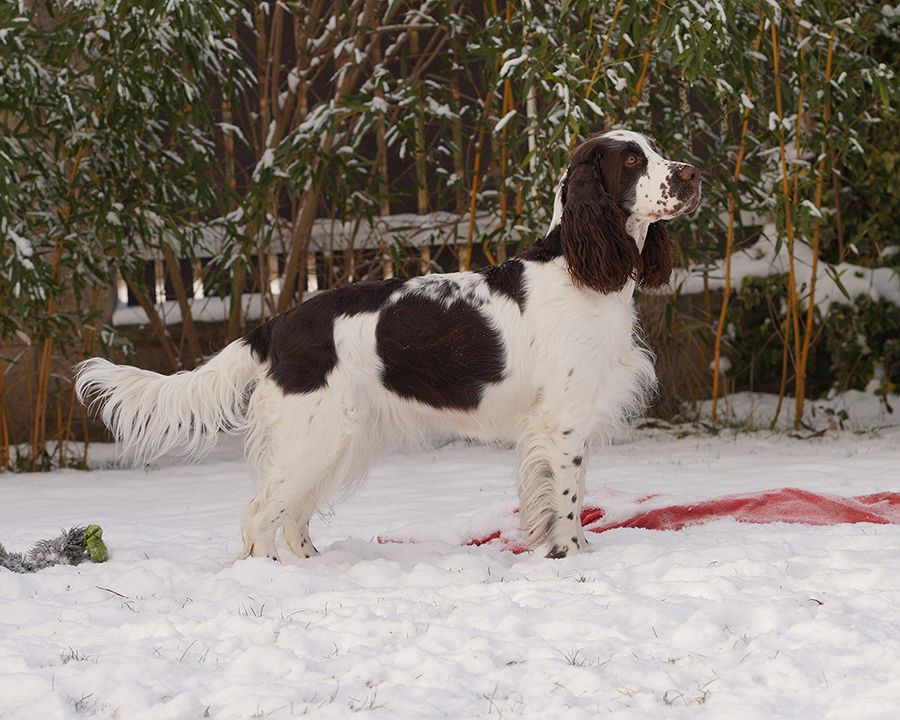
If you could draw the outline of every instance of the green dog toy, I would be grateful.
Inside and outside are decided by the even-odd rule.
[[[84,542],[86,551],[89,558],[92,562],[97,563],[105,562],[108,558],[108,551],[102,539],[102,530],[100,526],[95,524],[90,524],[84,530]]]
[[[108,551],[102,539],[102,529],[96,523],[84,527],[73,528],[54,539],[40,541],[26,553],[9,553],[0,543],[0,567],[19,573],[33,572],[59,564],[78,565],[86,558],[95,563],[102,563],[108,559]]]

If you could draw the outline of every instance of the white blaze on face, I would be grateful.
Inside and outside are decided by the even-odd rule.
[[[699,187],[696,198],[679,197],[676,188],[684,183],[679,183],[675,175],[685,164],[665,159],[655,150],[644,135],[632,131],[616,130],[604,134],[604,137],[634,143],[639,146],[646,158],[647,164],[643,174],[636,181],[634,201],[629,210],[632,217],[654,221],[671,218],[686,211],[692,211],[699,202]]]

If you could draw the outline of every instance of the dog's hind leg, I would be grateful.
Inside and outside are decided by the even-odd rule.
[[[277,561],[276,536],[279,529],[284,528],[285,539],[290,549],[302,557],[317,554],[309,538],[308,520],[315,508],[315,503],[321,492],[323,476],[313,470],[303,470],[302,476],[298,478],[295,469],[288,471],[284,467],[298,468],[297,462],[289,462],[272,469],[256,496],[248,505],[243,514],[241,524],[246,557],[267,557]],[[303,518],[302,523],[298,524],[296,510],[297,506],[310,508]]]
[[[276,536],[279,529],[283,527],[285,540],[291,550],[301,557],[309,557],[318,553],[309,538],[309,518],[314,510],[321,476],[317,474],[305,474],[305,478],[297,479],[294,474],[285,474],[269,479],[245,509],[241,523],[246,556],[279,559],[276,547]],[[310,508],[300,518],[297,512],[297,507]]]
[[[278,560],[276,545],[276,534],[279,527],[281,518],[287,511],[282,508],[275,508],[268,496],[271,488],[266,484],[246,507],[241,517],[241,528],[244,545],[244,557],[266,557],[273,560]]]
[[[320,505],[350,491],[365,474],[369,446],[374,432],[366,399],[348,379],[339,366],[328,377],[327,385],[309,393],[286,393],[269,377],[261,380],[252,397],[248,409],[248,432],[245,442],[245,451],[249,461],[256,468],[261,481],[257,495],[244,512],[241,524],[246,555],[277,558],[276,537],[279,528],[283,528],[285,542],[290,550],[302,558],[318,554],[309,537],[309,519]]]
[[[311,512],[307,513],[295,508],[294,514],[289,517],[283,525],[285,542],[294,554],[302,558],[309,558],[319,554],[310,537],[309,530],[309,521]]]
[[[336,495],[347,494],[353,490],[364,477],[367,469],[367,446],[364,438],[347,434],[342,437],[334,438],[335,442],[329,446],[327,456],[323,446],[319,448],[318,458],[321,462],[329,456],[331,461],[317,472],[311,468],[313,472],[309,477],[314,480],[318,475],[318,481],[302,483],[308,489],[305,495],[293,504],[289,512],[285,515],[283,523],[285,542],[292,552],[304,559],[319,554],[309,536],[309,521],[322,502],[333,499]]]
[[[368,443],[367,416],[352,393],[336,391],[333,386],[341,377],[335,372],[328,386],[313,393],[284,395],[276,387],[258,415],[260,425],[251,434],[249,454],[263,479],[258,493],[245,512],[241,523],[247,555],[276,558],[276,535],[279,528],[283,528],[285,542],[290,550],[301,558],[318,554],[309,536],[309,519],[320,505],[351,489],[365,473]]]

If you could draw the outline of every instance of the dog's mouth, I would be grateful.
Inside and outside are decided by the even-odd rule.
[[[670,220],[682,215],[692,213],[699,207],[701,196],[699,191],[698,191],[686,200],[678,203],[670,210],[650,213],[647,218],[652,222],[656,222],[662,220]]]
[[[689,200],[686,206],[681,213],[692,213],[699,207],[701,199],[701,190],[699,186],[695,193]]]
[[[701,189],[698,187],[687,200],[682,201],[678,203],[668,216],[670,219],[684,214],[688,214],[693,212],[699,207],[701,198]]]

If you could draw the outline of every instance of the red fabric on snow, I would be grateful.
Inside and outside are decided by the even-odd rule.
[[[729,496],[693,504],[672,505],[648,510],[618,521],[604,523],[605,511],[598,507],[584,507],[580,520],[587,531],[598,533],[620,528],[638,528],[656,530],[679,530],[687,526],[722,519],[731,519],[739,522],[758,523],[782,522],[815,525],[828,525],[865,522],[880,524],[900,524],[900,493],[885,492],[849,498],[819,494],[793,488],[786,488],[777,490],[742,496]],[[476,546],[497,542],[501,543],[505,549],[517,554],[526,551],[525,547],[504,537],[500,530],[483,537],[470,540],[467,544]],[[659,496],[651,495],[636,499],[638,505]]]

